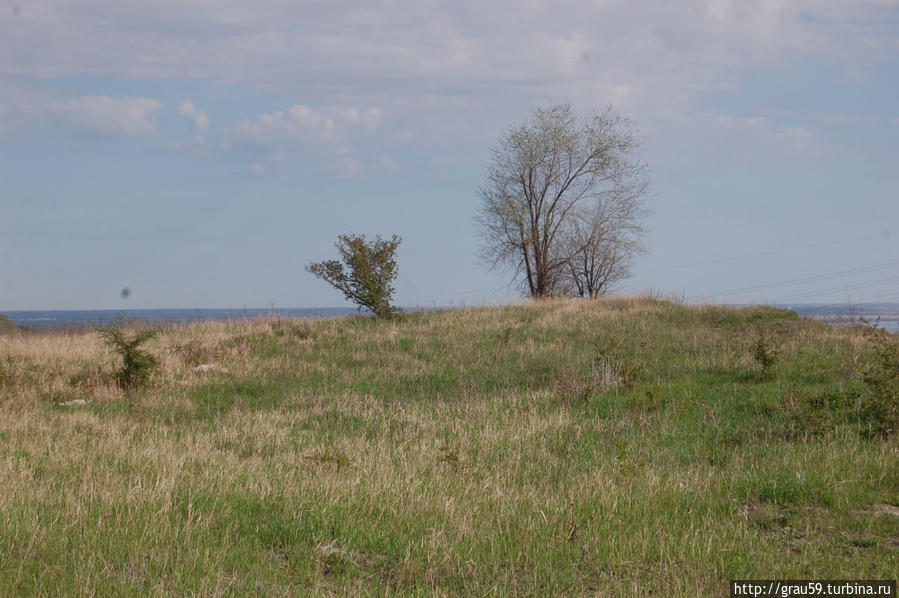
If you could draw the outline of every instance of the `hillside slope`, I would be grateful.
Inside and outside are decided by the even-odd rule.
[[[18,331],[19,329],[9,318],[1,314],[0,315],[0,334],[11,332]]]
[[[92,332],[0,337],[0,554],[0,595],[118,594],[403,595],[726,595],[729,579],[899,578],[899,442],[879,433],[869,388],[861,377],[872,351],[861,329],[831,328],[773,308],[690,307],[646,298],[595,301],[550,301],[533,305],[418,313],[388,322],[362,317],[317,321],[278,319],[169,327],[146,346],[161,361],[149,387],[127,395],[113,386],[114,356]]]

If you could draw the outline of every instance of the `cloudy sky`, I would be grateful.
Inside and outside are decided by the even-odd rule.
[[[567,101],[582,115],[610,104],[634,120],[644,137],[644,155],[653,179],[647,250],[619,291],[629,294],[651,289],[696,301],[794,303],[899,300],[899,3],[895,0],[514,1],[82,0],[0,0],[0,309],[345,306],[340,294],[302,270],[308,261],[332,257],[338,233],[401,234],[397,301],[406,306],[507,301],[516,295],[505,273],[489,271],[477,261],[476,198],[498,135],[540,106]]]

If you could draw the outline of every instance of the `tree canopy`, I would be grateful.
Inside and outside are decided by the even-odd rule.
[[[648,212],[643,204],[650,183],[639,154],[641,147],[632,122],[611,109],[582,120],[578,119],[568,104],[536,109],[531,119],[504,132],[494,150],[486,182],[479,190],[481,205],[477,219],[484,241],[482,256],[491,267],[511,266],[526,293],[536,298],[558,295],[575,295],[595,297],[607,291],[612,284],[627,276],[634,256],[642,250],[640,239],[644,232],[643,221]]]
[[[399,309],[391,305],[392,296],[395,290],[392,284],[398,273],[398,269],[395,253],[402,239],[394,234],[388,241],[378,236],[370,243],[364,235],[340,235],[335,245],[343,261],[327,260],[307,265],[306,270],[324,280],[344,293],[345,297],[363,308],[367,308],[378,317],[391,318],[399,315]]]

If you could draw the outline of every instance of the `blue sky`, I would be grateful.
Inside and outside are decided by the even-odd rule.
[[[629,1],[287,1],[0,0],[0,310],[193,307],[342,306],[343,296],[302,270],[309,261],[333,257],[336,235],[347,232],[403,236],[396,298],[402,306],[498,303],[516,298],[508,273],[490,271],[477,261],[479,242],[473,218],[492,149],[500,132],[526,119],[534,107],[567,101],[582,115],[610,104],[635,121],[644,138],[644,157],[653,179],[645,254],[617,290],[629,294],[652,290],[698,302],[854,302],[899,300],[899,2],[886,0]]]

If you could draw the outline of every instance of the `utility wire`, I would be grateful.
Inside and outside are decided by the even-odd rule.
[[[890,293],[883,295],[875,296],[868,299],[865,303],[882,302],[886,303],[894,301],[899,301],[899,294]]]
[[[899,282],[899,276],[869,282],[847,285],[803,293],[786,296],[776,300],[775,303],[781,303],[828,294],[845,290],[854,290],[879,286],[896,282]]]
[[[797,278],[776,282],[753,285],[716,292],[703,296],[709,298],[741,293],[770,289],[779,287],[839,278],[847,276],[852,276],[897,267],[899,267],[899,262],[892,262],[890,263],[867,266],[802,278]]]
[[[780,250],[759,252],[704,261],[684,264],[678,264],[648,269],[642,272],[651,272],[695,267],[736,261],[764,256],[774,256],[809,249],[828,247],[852,242],[877,238],[882,238],[884,234],[872,234],[849,238],[823,243],[812,244]]]
[[[490,289],[481,289],[462,291],[457,291],[446,293],[429,295],[425,301],[421,301],[421,297],[412,301],[417,304],[422,304],[433,301],[434,299],[441,298],[450,297],[454,298],[464,296],[480,294],[494,295],[504,290],[508,290],[508,285],[502,286]],[[407,304],[410,300],[406,300]]]

